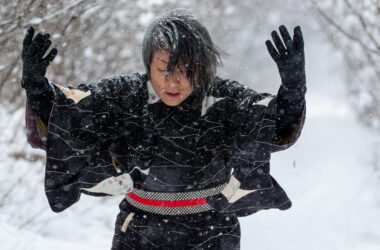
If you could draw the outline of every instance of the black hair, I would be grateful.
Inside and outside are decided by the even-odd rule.
[[[194,89],[199,88],[202,92],[208,90],[215,80],[217,66],[221,64],[221,51],[213,42],[206,28],[191,14],[181,9],[175,9],[154,20],[147,29],[143,40],[142,53],[143,62],[148,76],[150,79],[150,66],[154,53],[159,50],[167,50],[169,53],[168,72],[173,73],[176,66],[184,66],[186,75]]]

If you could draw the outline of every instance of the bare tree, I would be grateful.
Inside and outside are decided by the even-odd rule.
[[[358,114],[360,120],[369,126],[380,129],[380,0],[355,1],[351,0],[330,0],[318,1],[312,0],[312,6],[314,10],[318,15],[323,26],[326,27],[330,38],[334,45],[343,52],[344,57],[347,69],[346,74],[346,82],[352,98],[353,105]]]

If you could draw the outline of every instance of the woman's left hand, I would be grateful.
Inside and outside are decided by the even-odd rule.
[[[300,26],[294,27],[294,34],[292,39],[288,31],[284,25],[282,25],[278,28],[282,37],[282,41],[276,31],[272,31],[271,35],[273,40],[274,44],[269,40],[266,41],[266,45],[269,53],[278,66],[279,71],[283,85],[288,88],[298,88],[305,84],[305,67],[304,44],[303,37]]]

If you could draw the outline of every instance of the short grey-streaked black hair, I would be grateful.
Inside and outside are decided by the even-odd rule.
[[[142,48],[142,54],[143,62],[148,76],[150,79],[150,66],[154,53],[159,50],[167,50],[169,53],[168,72],[173,73],[176,66],[184,66],[186,75],[193,87],[202,91],[206,91],[213,83],[215,79],[217,66],[222,63],[221,58],[221,51],[213,42],[207,30],[195,17],[185,10],[179,9],[175,9],[154,20],[147,29],[144,38]]]

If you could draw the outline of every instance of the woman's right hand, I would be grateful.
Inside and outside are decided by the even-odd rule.
[[[37,84],[43,85],[44,82],[47,82],[44,79],[48,65],[52,62],[57,54],[57,49],[53,48],[47,56],[43,57],[49,48],[52,42],[50,40],[50,34],[46,33],[38,33],[33,39],[34,33],[34,29],[31,25],[27,30],[23,43],[22,57],[23,65],[22,87],[26,89],[31,91],[39,89],[44,87]]]

